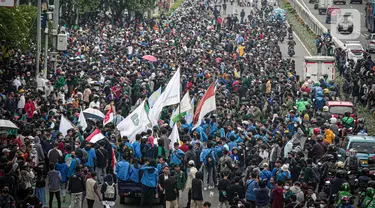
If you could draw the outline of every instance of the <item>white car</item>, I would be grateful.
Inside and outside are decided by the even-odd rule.
[[[341,18],[337,25],[337,28],[338,32],[343,33],[347,33],[351,34],[352,33],[354,28],[353,23],[350,19],[349,20],[350,15],[343,15],[345,16]]]
[[[359,41],[347,41],[345,44],[346,48],[347,58],[349,60],[355,60],[355,61],[359,59],[363,59],[364,57],[364,49],[360,43]]]

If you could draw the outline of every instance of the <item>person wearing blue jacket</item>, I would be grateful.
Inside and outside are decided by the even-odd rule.
[[[142,138],[140,134],[137,134],[136,137],[136,141],[133,143],[134,155],[137,159],[141,159],[142,158],[141,147],[141,138]]]
[[[204,176],[204,181],[203,179],[204,185],[204,190],[207,190],[207,181],[209,180],[208,188],[211,189],[215,188],[214,187],[214,177],[213,179],[214,173],[214,168],[216,164],[216,152],[214,148],[212,148],[212,144],[211,142],[207,142],[207,148],[202,150],[201,154],[200,155],[200,162],[202,163]]]
[[[121,156],[123,157],[121,161],[116,164],[116,170],[117,178],[122,181],[125,181],[129,179],[129,175],[130,163],[125,160],[126,156],[125,155]]]
[[[140,165],[138,163],[137,159],[133,158],[131,161],[131,163],[129,171],[129,180],[134,181],[132,182],[138,183],[140,182],[139,173],[140,169]]]
[[[64,159],[65,158],[61,157],[58,162],[55,166],[56,171],[59,171],[61,175],[60,186],[61,192],[62,198],[63,196],[63,201],[65,201],[66,193],[66,188],[65,188],[67,180],[68,166],[64,161]]]
[[[86,151],[88,155],[87,162],[83,165],[88,167],[90,172],[94,172],[94,162],[96,158],[96,153],[94,148],[92,148],[90,143],[87,143],[85,149],[84,147],[83,151]]]
[[[144,207],[146,201],[148,202],[148,206],[152,208],[152,202],[155,195],[158,182],[158,172],[156,167],[156,163],[155,159],[150,161],[146,161],[144,165],[141,168],[142,172],[143,170],[143,175],[141,180],[142,186],[141,208]]]
[[[180,166],[182,163],[182,158],[184,157],[185,153],[180,149],[179,148],[179,144],[180,143],[176,142],[174,144],[174,149],[170,156],[171,156],[170,162],[172,166],[175,165],[176,165]]]
[[[71,155],[70,156],[72,159],[70,163],[70,165],[67,171],[67,178],[69,179],[75,172],[76,167],[78,167],[80,163],[81,162],[79,158],[75,156],[75,152],[71,152]],[[69,158],[64,159],[67,161]]]
[[[266,163],[263,164],[263,169],[259,174],[259,175],[261,179],[261,180],[269,182],[272,176],[272,172],[268,170],[268,164]]]
[[[257,173],[253,172],[251,174],[251,178],[247,181],[246,185],[247,185],[246,197],[246,201],[250,202],[253,205],[250,207],[255,207],[256,197],[254,192],[254,188],[258,186],[257,183],[256,179],[258,178]]]

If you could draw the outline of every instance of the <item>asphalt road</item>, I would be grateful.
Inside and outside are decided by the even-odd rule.
[[[296,43],[295,50],[296,55],[291,58],[296,61],[297,74],[302,75],[303,65],[303,57],[311,55],[307,51],[302,45],[298,38],[294,37]],[[219,194],[217,188],[210,190],[204,191],[204,199],[212,204],[212,207],[218,207],[219,203],[218,198]],[[138,208],[140,205],[140,199],[134,199],[128,198],[125,205],[120,205],[118,196],[117,198],[115,207],[121,207]],[[240,7],[236,6],[236,4],[232,7],[229,3],[227,9],[227,15],[229,14],[240,13],[242,9],[244,9],[247,17],[251,10],[251,7]],[[186,207],[188,196],[187,191],[180,193],[179,204],[180,207]],[[289,58],[287,51],[288,47],[287,44],[287,40],[280,44],[282,52],[284,58]],[[65,203],[62,203],[62,208],[68,208],[70,204],[70,197],[71,196],[67,195]],[[95,201],[94,208],[102,208],[103,206],[100,201]],[[53,207],[57,207],[56,198],[53,204]],[[161,206],[156,204],[152,207],[160,208]],[[87,208],[86,200],[83,207],[83,208]],[[48,197],[47,202],[48,204]]]
[[[365,15],[366,15],[365,11],[365,7],[366,3],[364,0],[362,4],[356,3],[350,4],[348,0],[345,1],[348,2],[344,5],[340,4],[335,5],[335,6],[340,8],[341,9],[353,9],[358,10],[358,11],[360,15],[360,21],[355,21],[354,23],[358,28],[353,31],[353,33],[360,34],[358,38],[353,40],[352,40],[345,38],[340,39],[344,44],[346,40],[347,41],[360,41],[363,47],[366,48],[367,43],[366,39],[370,34],[367,29],[365,23]],[[324,25],[327,29],[331,28],[331,24],[326,24],[325,21],[326,15],[319,15],[318,10],[314,10],[314,4],[310,3],[309,4],[309,0],[297,0],[301,3]],[[372,58],[374,61],[375,55],[375,54],[372,54]],[[360,26],[357,25],[360,24]]]

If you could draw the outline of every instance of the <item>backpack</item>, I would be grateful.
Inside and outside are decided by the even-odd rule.
[[[313,167],[312,170],[312,182],[315,183],[320,183],[320,172],[319,168],[315,167]]]
[[[322,98],[318,98],[315,100],[314,107],[316,110],[319,110],[323,108],[325,104],[325,100]]]
[[[146,149],[144,155],[146,157],[150,159],[154,159],[154,154],[155,152],[154,147],[151,146],[151,144],[149,145],[144,145],[146,146],[145,149]]]
[[[350,157],[352,158],[349,158],[349,170],[356,170],[358,167],[358,162],[356,157],[354,158]]]
[[[132,149],[129,147],[125,145],[125,148],[123,154],[124,154],[127,161],[128,161],[132,158],[134,154]]]
[[[206,157],[205,159],[206,161],[206,165],[212,167],[214,166],[214,160],[212,156],[212,150],[210,150],[210,151]]]
[[[82,164],[86,163],[87,161],[88,163],[88,154],[84,149],[80,149],[78,152],[78,155],[80,155],[80,159]],[[80,153],[82,154],[79,154]]]
[[[221,173],[225,172],[229,172],[230,174],[231,170],[231,169],[229,165],[227,164],[229,163],[231,165],[229,161],[224,157],[220,159],[219,163],[220,171]]]
[[[115,196],[115,186],[114,182],[112,185],[110,185],[106,182],[105,184],[107,185],[106,190],[104,193],[104,197],[107,199],[113,199]]]

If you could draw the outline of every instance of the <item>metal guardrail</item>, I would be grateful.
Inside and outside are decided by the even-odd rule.
[[[302,19],[305,23],[315,34],[320,36],[321,35],[325,34],[327,32],[327,28],[308,10],[297,0],[288,0],[288,1],[292,7]],[[335,37],[332,37],[332,41],[334,42],[335,46],[344,49],[344,43]]]

